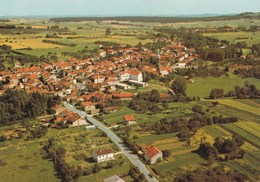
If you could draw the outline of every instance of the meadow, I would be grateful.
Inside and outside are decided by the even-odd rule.
[[[63,147],[67,150],[65,159],[68,164],[72,166],[93,167],[96,163],[92,161],[91,157],[92,151],[99,149],[112,148],[115,153],[118,151],[117,147],[99,130],[95,129],[86,131],[84,127],[79,127],[75,128],[71,128],[60,130],[49,128],[47,135],[39,139],[35,139],[25,140],[25,138],[8,140],[0,143],[0,168],[1,182],[12,181],[29,181],[27,182],[39,181],[43,182],[48,181],[53,182],[60,181],[55,171],[53,162],[48,159],[44,150],[42,150],[42,146],[49,138],[53,138],[57,146]],[[82,176],[79,181],[90,181],[97,178],[99,182],[115,173],[116,174],[130,181],[132,180],[127,174],[132,165],[121,153],[116,154],[115,167],[111,169],[102,169],[98,175]],[[10,133],[10,127],[1,127],[1,133]],[[105,168],[107,163],[105,162],[98,165]],[[16,125],[17,130],[22,126]]]
[[[220,40],[227,40],[231,42],[229,43],[235,43],[245,41],[247,44],[249,48],[250,46],[251,48],[252,44],[256,44],[260,42],[260,32],[223,32],[221,33],[204,33],[205,36],[214,37],[219,39]]]
[[[225,93],[234,89],[235,86],[244,86],[245,81],[247,81],[251,84],[253,84],[258,88],[260,87],[260,83],[258,79],[251,78],[247,78],[243,79],[239,77],[235,76],[230,77],[210,78],[195,78],[195,79],[194,83],[191,83],[187,84],[187,95],[191,97],[196,96],[204,97],[208,97],[212,89],[216,88],[223,89]]]

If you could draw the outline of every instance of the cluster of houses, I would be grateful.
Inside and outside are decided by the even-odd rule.
[[[128,47],[121,45],[119,49],[114,49],[112,45],[109,49],[103,49],[101,44],[98,55],[93,55],[93,58],[82,60],[72,59],[65,61],[60,60],[49,63],[43,63],[29,67],[25,67],[20,65],[15,65],[12,71],[6,70],[0,72],[0,80],[5,84],[0,92],[0,95],[8,89],[24,89],[27,93],[36,92],[47,94],[52,94],[59,95],[65,101],[75,104],[80,104],[83,110],[92,115],[98,114],[101,108],[104,113],[117,111],[119,107],[106,105],[105,102],[114,98],[122,100],[131,100],[134,96],[134,92],[127,92],[128,88],[132,90],[133,86],[145,87],[149,85],[144,82],[144,74],[148,73],[160,75],[166,75],[178,68],[192,66],[191,61],[199,56],[193,48],[189,49],[185,46],[179,43],[169,45],[162,49],[160,55],[156,52],[144,47],[140,48]],[[58,122],[71,123],[74,125],[81,125],[85,122],[78,116],[68,111],[64,111],[60,113],[56,111],[54,124]],[[126,116],[124,119],[127,124],[134,124],[133,118]],[[151,59],[159,59],[159,67],[148,61]]]

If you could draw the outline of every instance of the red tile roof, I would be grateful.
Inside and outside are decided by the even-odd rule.
[[[132,115],[124,115],[124,119],[126,122],[131,121],[135,121],[135,117]]]
[[[112,95],[114,96],[112,97],[117,98],[130,98],[134,96],[134,94],[130,93],[117,93]]]
[[[151,145],[152,146],[147,146],[145,149],[145,153],[150,159],[154,157],[156,155],[161,152],[159,149]]]

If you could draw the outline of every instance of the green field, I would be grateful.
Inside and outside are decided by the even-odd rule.
[[[218,38],[220,40],[227,40],[231,42],[231,43],[235,43],[245,41],[249,47],[253,45],[251,44],[255,44],[260,42],[260,33],[259,31],[257,32],[233,32],[215,33],[205,33],[204,35],[206,36]]]
[[[160,177],[161,176],[159,179],[164,182],[172,181],[172,175],[176,175],[188,170],[194,170],[204,163],[208,163],[198,155],[193,153],[186,153],[176,156],[175,156],[174,160],[170,162],[167,162],[163,161],[154,165],[154,168],[161,173]]]
[[[208,97],[212,89],[216,88],[223,89],[225,93],[234,89],[235,86],[243,86],[245,81],[247,81],[251,84],[253,84],[258,88],[260,88],[260,82],[258,79],[250,78],[242,79],[238,77],[226,78],[228,77],[222,77],[220,78],[205,78],[207,79],[201,78],[196,78],[194,83],[190,84],[187,85],[187,95],[191,97],[196,96],[204,97]]]
[[[260,147],[260,138],[258,134],[256,136],[255,134],[255,130],[252,131],[254,132],[249,132],[253,129],[249,130],[246,123],[242,124],[243,125],[241,127],[241,124],[237,126],[237,123],[230,123],[225,125],[224,126],[224,127],[229,129],[230,130],[234,133],[236,133],[240,135],[246,139],[247,140],[254,145],[258,147]],[[259,124],[255,124],[255,127],[259,128]],[[258,131],[259,134],[259,129],[255,129],[257,130],[256,132]],[[245,126],[244,128],[243,126],[244,124]],[[252,126],[252,123],[251,124]]]
[[[43,182],[47,181],[52,182],[56,182],[61,181],[54,176],[55,172],[54,167],[52,161],[47,160],[42,158],[44,156],[44,152],[40,148],[40,144],[37,142],[30,143],[28,142],[17,142],[9,141],[11,142],[1,143],[0,154],[0,169],[1,182],[14,181],[24,181],[31,182],[38,181]]]
[[[238,109],[243,110],[247,112],[253,113],[254,114],[260,116],[260,108],[253,107],[247,104],[245,104],[240,102],[234,101],[236,100],[224,99],[220,99],[216,101],[220,102],[218,103],[225,105],[233,107]]]
[[[11,22],[7,22],[6,24],[11,24],[19,25],[22,23],[23,27],[30,26],[34,28],[29,31],[19,30],[11,30],[0,34],[0,43],[5,44],[11,46],[15,49],[22,53],[36,56],[47,55],[49,52],[56,53],[56,56],[60,59],[67,59],[71,57],[65,57],[60,54],[63,52],[76,52],[83,49],[87,46],[89,50],[94,50],[92,49],[99,47],[94,43],[97,41],[108,41],[117,43],[122,44],[128,44],[133,46],[141,42],[143,44],[153,41],[148,38],[144,38],[140,39],[139,37],[144,37],[148,35],[148,32],[154,32],[151,26],[154,23],[143,25],[140,23],[122,22],[119,24],[111,24],[111,22],[97,23],[93,21],[85,22],[62,22],[58,24],[60,30],[50,29],[46,28],[52,26],[57,25],[56,23],[50,22],[46,19],[12,19]],[[63,43],[75,44],[78,45],[74,47],[58,45],[47,43],[43,43],[42,40],[51,40]],[[62,32],[58,34],[59,38],[46,38],[46,35],[55,33],[56,32]],[[108,36],[104,35],[107,27],[111,27],[111,34]],[[25,48],[29,48],[29,47],[33,49],[29,50],[22,50]],[[72,33],[67,35],[61,34],[63,33]],[[73,39],[67,39],[73,37]]]
[[[221,104],[216,107],[213,107],[212,105],[212,101],[210,100],[206,101],[204,101],[198,102],[202,105],[206,105],[205,106],[209,107],[212,112],[218,113],[224,116],[230,117],[234,117],[234,116],[243,121],[253,121],[258,123],[260,122],[259,115],[255,114],[251,113],[253,112],[248,112],[244,110],[236,108],[236,106],[232,106],[224,105]]]
[[[103,115],[105,125],[112,126],[117,124],[118,123],[122,124],[123,120],[123,116],[126,115],[130,114],[135,116],[138,125],[139,124],[149,122],[154,122],[158,121],[163,118],[169,116],[173,116],[177,117],[189,115],[191,113],[192,113],[191,109],[193,105],[194,104],[186,103],[182,103],[178,102],[180,103],[169,103],[169,109],[166,110],[169,111],[169,114],[163,112],[155,114],[139,113],[137,113],[133,110],[132,110],[125,106],[120,108],[120,110],[116,112]]]
[[[72,166],[90,167],[94,166],[95,162],[90,162],[91,154],[93,150],[108,148],[112,148],[115,153],[118,151],[114,144],[110,142],[109,138],[102,134],[102,132],[98,130],[90,130],[86,131],[83,127],[78,127],[74,128],[71,128],[60,130],[49,128],[47,135],[42,138],[30,140],[18,139],[2,142],[0,144],[0,168],[1,182],[11,181],[23,181],[30,182],[39,181],[43,182],[48,181],[52,182],[61,181],[56,177],[53,162],[46,158],[46,153],[41,149],[42,147],[41,143],[46,142],[48,138],[54,138],[56,145],[63,147],[67,150],[65,159],[68,164]],[[131,178],[127,175],[131,165],[129,161],[121,154],[116,154],[115,167],[111,169],[102,169],[98,175],[98,179],[102,181],[104,179],[115,174],[126,177],[122,177],[131,181]],[[88,176],[82,176],[78,181],[89,181],[96,179],[96,175],[92,175]],[[10,132],[10,127],[2,127],[0,132]],[[106,167],[106,162],[100,164],[100,167]],[[17,124],[17,129],[19,128]]]

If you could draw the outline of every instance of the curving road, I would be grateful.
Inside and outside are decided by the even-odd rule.
[[[77,109],[73,106],[65,102],[63,103],[66,108],[76,113],[85,118],[94,125],[107,134],[107,135],[119,148],[126,157],[130,160],[133,165],[138,167],[141,173],[143,173],[146,179],[150,182],[158,182],[158,181],[155,177],[151,178],[149,175],[150,173],[148,169],[146,167],[139,159],[136,155],[130,153],[131,151],[129,148],[124,145],[122,140],[113,132],[107,127],[103,124],[89,115],[88,115],[83,111],[81,111]]]

